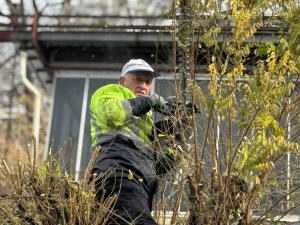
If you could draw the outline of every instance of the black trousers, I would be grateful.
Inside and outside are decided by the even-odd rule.
[[[121,225],[129,224],[144,225],[158,225],[154,220],[151,215],[151,207],[149,201],[149,197],[141,184],[133,179],[114,177],[110,177],[105,179],[105,181],[96,181],[96,188],[98,188],[98,195],[99,199],[102,194],[103,189],[106,189],[105,196],[106,198],[113,195],[117,195],[118,197],[113,207],[114,212],[119,216],[129,222],[126,222],[118,217],[113,216],[109,224],[114,225],[120,224]]]

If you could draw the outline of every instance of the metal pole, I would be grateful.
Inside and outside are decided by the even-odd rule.
[[[38,149],[39,141],[40,120],[41,106],[41,95],[38,88],[33,85],[29,80],[27,77],[27,54],[25,51],[21,51],[20,54],[20,69],[22,80],[25,86],[32,92],[35,97],[34,102],[34,107],[33,126],[33,130],[32,132],[36,140],[36,149]]]

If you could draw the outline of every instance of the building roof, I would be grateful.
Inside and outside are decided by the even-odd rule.
[[[120,71],[124,63],[131,58],[142,58],[151,64],[156,64],[155,68],[159,70],[171,70],[172,41],[174,38],[172,32],[172,21],[162,19],[162,17],[130,17],[112,16],[108,17],[102,16],[86,16],[87,18],[96,20],[103,19],[107,21],[114,20],[122,21],[122,25],[109,25],[103,21],[97,24],[88,25],[84,23],[62,23],[50,24],[46,22],[40,22],[45,18],[58,20],[60,16],[31,15],[33,16],[27,16],[33,23],[25,24],[0,24],[0,42],[16,42],[20,44],[20,48],[27,51],[31,69],[36,72],[43,82],[51,82],[53,72],[59,70],[105,70]],[[276,34],[279,29],[272,27],[264,27],[257,31],[255,35],[255,40],[262,41],[277,41]],[[219,38],[219,42],[230,41],[232,28],[230,24],[222,22],[222,31],[224,35]],[[80,16],[62,16],[60,17],[66,19],[74,18],[79,20],[86,17]]]

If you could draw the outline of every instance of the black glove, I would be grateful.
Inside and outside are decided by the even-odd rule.
[[[156,94],[154,94],[148,97],[151,99],[151,108],[155,110],[166,110],[167,108],[167,104],[165,103],[167,103],[164,98]]]
[[[173,148],[172,148],[174,136],[169,136],[162,134],[158,134],[158,135],[154,143],[155,143],[157,156],[157,160],[156,169],[158,174],[163,175],[161,174],[166,174],[169,170],[173,169],[175,165],[175,153]]]

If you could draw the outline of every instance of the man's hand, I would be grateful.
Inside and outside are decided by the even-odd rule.
[[[149,96],[151,100],[151,105],[152,109],[157,110],[166,110],[167,108],[167,104],[165,103],[167,103],[164,98],[156,94],[152,94],[154,95]]]

